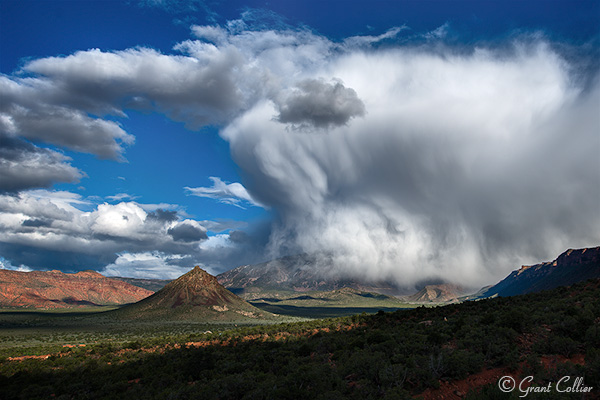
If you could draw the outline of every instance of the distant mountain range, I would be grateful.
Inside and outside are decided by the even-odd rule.
[[[593,278],[600,278],[600,247],[577,249],[570,249],[558,256],[556,260],[529,266],[524,266],[508,275],[505,279],[492,286],[484,288],[473,297],[481,297],[510,296],[535,292],[573,284]]]
[[[110,277],[110,278],[123,281],[135,286],[137,286],[151,291],[156,292],[173,280],[167,279],[148,279],[140,278],[118,277]]]
[[[267,262],[254,265],[244,265],[225,272],[217,276],[218,281],[226,288],[244,298],[254,298],[266,292],[279,291],[297,292],[318,291],[328,291],[340,289],[345,287],[367,292],[375,292],[385,294],[397,294],[398,287],[388,282],[382,282],[378,284],[356,280],[335,278],[327,275],[328,267],[328,260],[313,256],[303,254],[294,256],[289,256]]]
[[[73,274],[66,274],[59,271],[53,271],[45,272],[41,271],[23,272],[7,270],[0,270],[0,307],[7,308],[65,308],[81,306],[119,305],[136,302],[152,294],[153,292],[119,280],[108,278],[94,271],[84,271]]]
[[[397,295],[400,287],[387,283],[375,284],[351,280],[328,278],[319,272],[328,269],[315,257],[304,255],[286,257],[261,264],[242,266],[218,275],[218,280],[228,289],[247,299],[253,299],[270,292],[285,291],[301,292],[308,291],[329,291],[347,287],[362,291]],[[477,294],[465,296],[464,290],[458,286],[450,284],[428,285],[415,294],[403,297],[409,302],[445,302],[465,299],[498,296],[509,296],[533,292],[571,284],[593,278],[600,278],[600,246],[575,250],[571,249],[563,253],[554,261],[546,262],[531,266],[524,266],[513,272],[503,280],[495,285],[482,288]]]
[[[215,277],[196,266],[192,270],[171,282],[152,295],[134,304],[128,305],[112,313],[123,318],[157,320],[155,319],[186,320],[237,321],[247,319],[268,319],[274,316],[255,307],[243,300],[220,285]]]
[[[251,318],[269,318],[268,314],[254,307],[235,294],[249,300],[270,299],[274,301],[318,300],[298,297],[293,293],[320,292],[319,298],[334,298],[340,289],[349,288],[354,296],[373,296],[372,292],[383,294],[397,294],[398,287],[390,284],[376,284],[357,281],[329,278],[319,271],[327,271],[326,265],[321,265],[324,261],[308,255],[298,255],[259,264],[241,266],[214,277],[197,267],[174,281],[127,278],[107,278],[94,271],[84,271],[73,274],[66,274],[59,271],[43,271],[23,272],[0,270],[0,308],[63,308],[83,306],[116,305],[135,303],[120,310],[122,316],[163,316],[167,314],[176,319],[203,319],[232,320],[244,316]],[[510,296],[554,288],[593,278],[600,278],[600,247],[566,250],[556,260],[529,266],[523,266],[495,285],[485,287],[475,294],[465,296],[460,286],[446,284],[426,286],[417,293],[402,299],[411,302],[435,302],[439,303],[499,296]]]

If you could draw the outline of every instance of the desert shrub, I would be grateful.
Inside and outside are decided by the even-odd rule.
[[[516,332],[521,333],[526,325],[526,313],[519,308],[507,308],[502,313],[499,318],[498,323],[499,326],[512,329]]]
[[[484,358],[482,354],[470,352],[465,350],[455,350],[457,351],[446,352],[446,376],[455,379],[462,379],[469,375],[480,371],[484,364]]]
[[[543,354],[558,354],[562,355],[566,357],[570,357],[577,352],[580,344],[569,337],[564,336],[554,333],[552,333],[549,337],[534,344],[533,349],[537,352]]]
[[[592,386],[597,389],[600,388],[600,349],[596,348],[589,348],[586,353],[584,376],[586,384]]]
[[[586,346],[592,347],[596,347],[596,348],[600,347],[600,324],[598,323],[594,323],[586,329],[585,334],[585,339],[584,339]]]

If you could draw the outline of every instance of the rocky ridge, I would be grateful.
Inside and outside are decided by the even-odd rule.
[[[6,270],[0,270],[0,307],[7,308],[44,308],[49,309],[85,306],[116,305],[136,302],[152,294],[153,292],[127,283],[119,280],[108,278],[94,271],[83,271],[72,274],[66,274],[60,271],[37,271],[25,272]]]
[[[523,267],[514,271],[497,284],[479,292],[477,297],[511,296],[552,289],[561,286],[565,286],[594,278],[600,278],[600,246],[588,248],[576,249],[569,249],[558,256],[556,260]]]

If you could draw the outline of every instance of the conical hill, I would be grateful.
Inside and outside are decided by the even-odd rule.
[[[115,313],[123,318],[134,319],[194,320],[199,321],[226,321],[270,319],[274,315],[263,311],[253,306],[232,293],[219,284],[216,278],[197,266],[195,268],[170,283],[154,294],[134,304],[124,307]]]

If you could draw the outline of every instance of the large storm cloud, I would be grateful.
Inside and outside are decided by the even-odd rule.
[[[598,145],[596,110],[598,90],[579,97],[557,64],[537,64],[527,72],[526,60],[512,60],[513,65],[494,66],[494,60],[458,59],[443,61],[436,56],[421,55],[422,61],[407,66],[417,91],[403,85],[404,74],[388,75],[390,91],[368,91],[372,81],[354,82],[370,114],[345,128],[329,131],[326,136],[291,135],[266,117],[274,111],[268,103],[257,107],[227,128],[223,134],[231,140],[236,161],[252,174],[254,185],[249,187],[257,198],[281,211],[281,223],[272,238],[273,250],[292,244],[307,252],[334,252],[338,268],[369,276],[387,275],[401,282],[458,276],[464,281],[507,273],[505,267],[526,260],[544,259],[563,248],[593,244],[598,237],[598,162],[593,154]],[[399,53],[374,61],[372,56],[363,56],[352,65],[374,65],[394,69],[402,66],[406,55]],[[418,72],[438,62],[435,80]],[[479,70],[497,69],[488,75],[478,75]],[[452,89],[456,81],[463,82],[460,88]]]
[[[597,110],[600,99],[596,80],[593,87],[578,87],[571,66],[544,41],[528,40],[500,50],[491,48],[456,53],[450,48],[393,49],[376,51],[354,51],[332,59],[314,75],[337,77],[355,91],[367,110],[364,115],[338,126],[330,125],[324,135],[308,135],[288,130],[281,117],[272,118],[279,110],[277,103],[261,101],[224,129],[222,135],[231,142],[233,158],[247,174],[247,187],[256,199],[277,209],[280,218],[271,237],[270,247],[274,254],[300,252],[333,254],[332,270],[366,278],[387,278],[408,285],[428,280],[446,280],[474,286],[502,278],[520,263],[551,259],[567,248],[595,245],[600,238],[600,164],[595,154],[600,145]]]
[[[271,209],[274,219],[267,248],[270,256],[302,252],[325,255],[333,261],[328,272],[375,279],[392,279],[405,286],[428,280],[446,280],[476,286],[500,278],[520,263],[551,259],[567,248],[594,245],[600,241],[600,166],[598,156],[600,124],[597,114],[600,97],[597,72],[579,71],[577,63],[563,56],[559,47],[537,35],[484,46],[446,46],[438,35],[425,35],[419,45],[378,45],[380,41],[392,39],[403,30],[336,43],[307,30],[252,31],[241,20],[226,26],[198,26],[191,28],[197,39],[177,44],[174,56],[143,48],[109,52],[90,50],[67,56],[34,60],[24,65],[29,78],[1,77],[10,96],[0,109],[4,131],[28,140],[41,141],[107,158],[120,159],[126,145],[133,145],[133,136],[114,121],[130,110],[157,111],[194,129],[209,124],[219,124],[243,179],[239,187],[213,179],[213,188],[187,188],[190,193],[235,204],[255,204]],[[208,255],[213,248],[226,253],[227,244],[241,242],[222,236],[205,237],[205,229],[184,221],[154,218],[133,203],[99,206],[85,227],[91,233],[88,239],[126,237],[145,243],[151,224],[161,224],[161,247],[137,246],[137,257],[123,253],[109,264],[113,267],[142,260],[173,260],[194,242]],[[82,175],[57,153],[46,153],[47,163],[59,165],[56,181],[74,181]],[[19,220],[18,230],[2,237],[25,239],[32,224]],[[48,119],[48,128],[35,122]]]

